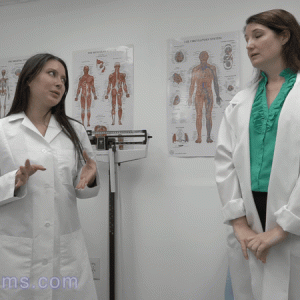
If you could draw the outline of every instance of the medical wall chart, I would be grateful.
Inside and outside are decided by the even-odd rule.
[[[170,156],[184,157],[207,156],[214,156],[215,152],[218,132],[225,108],[233,97],[239,90],[240,86],[240,53],[239,32],[224,33],[178,39],[173,39],[168,41],[167,107],[168,137],[168,148]]]
[[[122,46],[115,48],[78,51],[73,52],[73,117],[84,124],[86,130],[105,131],[109,130],[111,131],[127,129],[133,129],[134,90],[133,63],[133,46]]]
[[[28,58],[22,57],[17,58],[0,59],[0,118],[3,118],[10,110],[15,93],[15,91],[18,79],[23,66],[27,59]]]

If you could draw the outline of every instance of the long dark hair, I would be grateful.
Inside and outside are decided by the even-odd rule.
[[[300,69],[300,26],[298,22],[294,16],[290,13],[284,10],[280,9],[273,9],[256,14],[249,17],[246,21],[246,25],[244,28],[244,32],[247,25],[251,23],[255,23],[263,25],[274,31],[277,35],[281,35],[288,31],[290,35],[289,40],[283,45],[282,50],[282,56],[287,67],[291,69],[295,72],[298,72]]]
[[[30,91],[29,84],[41,71],[46,63],[51,60],[56,60],[61,63],[64,67],[66,76],[65,85],[65,92],[60,102],[55,106],[51,108],[51,112],[55,117],[58,122],[61,126],[64,133],[70,138],[74,145],[77,152],[79,158],[83,158],[83,147],[74,129],[69,120],[73,120],[79,123],[81,123],[76,120],[67,116],[65,112],[65,101],[68,91],[69,87],[69,83],[68,70],[66,65],[64,61],[60,58],[51,54],[47,53],[40,53],[42,54],[37,54],[28,59],[24,65],[20,74],[16,88],[15,94],[11,108],[7,115],[7,116],[18,113],[22,112],[26,112],[29,102]]]

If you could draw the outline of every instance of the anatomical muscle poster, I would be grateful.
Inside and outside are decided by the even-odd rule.
[[[133,129],[133,110],[134,106],[133,79],[133,46],[122,46],[115,48],[77,51],[73,53],[73,117],[84,124],[86,130],[96,130],[95,128],[105,131],[109,130],[111,131]]]
[[[240,62],[239,39],[239,32],[226,33],[176,39],[168,41],[168,74],[167,97],[168,141],[169,156],[181,157],[214,156],[215,152],[218,132],[223,113],[229,102],[239,90],[240,86]]]

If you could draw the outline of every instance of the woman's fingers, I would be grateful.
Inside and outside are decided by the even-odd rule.
[[[15,189],[17,189],[21,187],[22,185],[22,183],[20,179],[17,179],[17,183],[15,185]]]
[[[28,173],[28,171],[26,167],[22,166],[21,165],[19,169],[20,171],[19,178],[24,178],[24,179],[29,176]]]
[[[25,162],[25,168],[28,173],[30,172],[30,167],[31,167],[29,159],[28,158]]]
[[[19,170],[16,175],[15,188],[16,189],[17,189],[26,183],[27,181],[28,176],[26,171],[25,167],[21,166]]]
[[[261,263],[266,263],[266,260],[269,249],[268,249],[264,251],[263,251],[260,257],[260,260],[263,262]]]
[[[250,241],[252,242],[248,243],[247,247],[249,247],[247,248],[256,252],[258,248],[261,244],[260,241]]]
[[[28,174],[28,176],[29,176],[33,175],[36,171],[40,170],[43,171],[47,169],[45,168],[41,165],[32,164],[31,166],[30,161],[28,158],[25,162],[25,169]]]
[[[86,180],[82,179],[83,180],[80,180],[76,187],[76,189],[84,189],[85,188],[87,184]]]
[[[243,255],[247,261],[248,259],[247,246],[245,242],[241,242],[241,247],[243,254]]]
[[[257,259],[262,261],[264,263],[266,262],[266,258],[268,251],[268,245],[265,243],[260,239],[253,239],[247,244],[247,248],[254,254]]]
[[[36,171],[41,170],[39,171],[44,171],[47,169],[45,168],[41,165],[32,165],[31,168],[32,166],[32,171],[30,175],[30,176],[34,174]]]

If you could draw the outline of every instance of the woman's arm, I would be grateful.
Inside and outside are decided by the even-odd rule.
[[[224,219],[224,223],[230,225],[230,221],[242,217],[246,215],[244,203],[241,192],[239,180],[234,164],[232,155],[234,148],[234,134],[229,123],[228,117],[233,107],[230,103],[225,112],[219,130],[215,159],[216,181],[221,201],[223,206],[222,211]]]
[[[86,162],[82,161],[78,164],[82,166],[80,166],[77,171],[78,175],[74,183],[76,195],[77,198],[83,199],[95,197],[99,194],[100,186],[99,174],[97,166],[96,158],[89,139],[86,132],[84,128],[81,124],[75,124],[78,136],[82,144],[86,157],[85,156]]]

